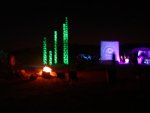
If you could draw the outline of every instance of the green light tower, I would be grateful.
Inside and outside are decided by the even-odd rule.
[[[47,39],[48,38],[44,37],[43,42],[43,64],[46,65],[47,65]]]
[[[66,16],[65,21],[65,23],[63,25],[63,63],[65,64],[69,64],[69,60],[68,51],[68,19]]]
[[[57,31],[54,31],[54,64],[57,64],[57,58],[58,60],[57,55]]]
[[[49,51],[49,65],[52,65],[52,51]]]

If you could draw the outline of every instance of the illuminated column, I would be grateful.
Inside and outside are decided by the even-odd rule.
[[[43,42],[43,64],[46,65],[47,65],[47,39],[48,38],[44,37]]]
[[[52,51],[49,51],[49,65],[52,65]]]
[[[54,64],[57,64],[57,31],[54,31]]]
[[[68,57],[69,59],[68,52],[68,20],[66,16],[65,20],[65,24],[63,24],[63,63],[65,64],[69,64],[69,60]]]

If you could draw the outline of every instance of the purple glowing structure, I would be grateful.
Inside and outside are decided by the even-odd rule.
[[[101,50],[100,54],[101,58],[100,57],[101,61],[105,61],[112,60],[112,54],[114,53],[116,57],[116,59],[115,60],[119,62],[120,62],[119,51],[119,42],[117,41],[101,41],[100,43],[101,47],[100,45],[100,52]]]

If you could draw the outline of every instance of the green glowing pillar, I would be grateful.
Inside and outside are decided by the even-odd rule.
[[[49,51],[49,65],[52,65],[52,51]]]
[[[57,54],[57,31],[54,31],[54,64],[57,64],[57,59],[58,61]]]
[[[63,25],[63,63],[65,64],[69,64],[69,60],[68,51],[68,20],[66,16],[65,21],[65,23]]]
[[[44,37],[43,42],[43,64],[46,65],[47,65],[47,39],[48,38]]]

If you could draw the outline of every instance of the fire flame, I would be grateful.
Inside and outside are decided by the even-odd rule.
[[[43,67],[43,72],[51,73],[52,71],[52,69],[50,67],[46,66]]]

